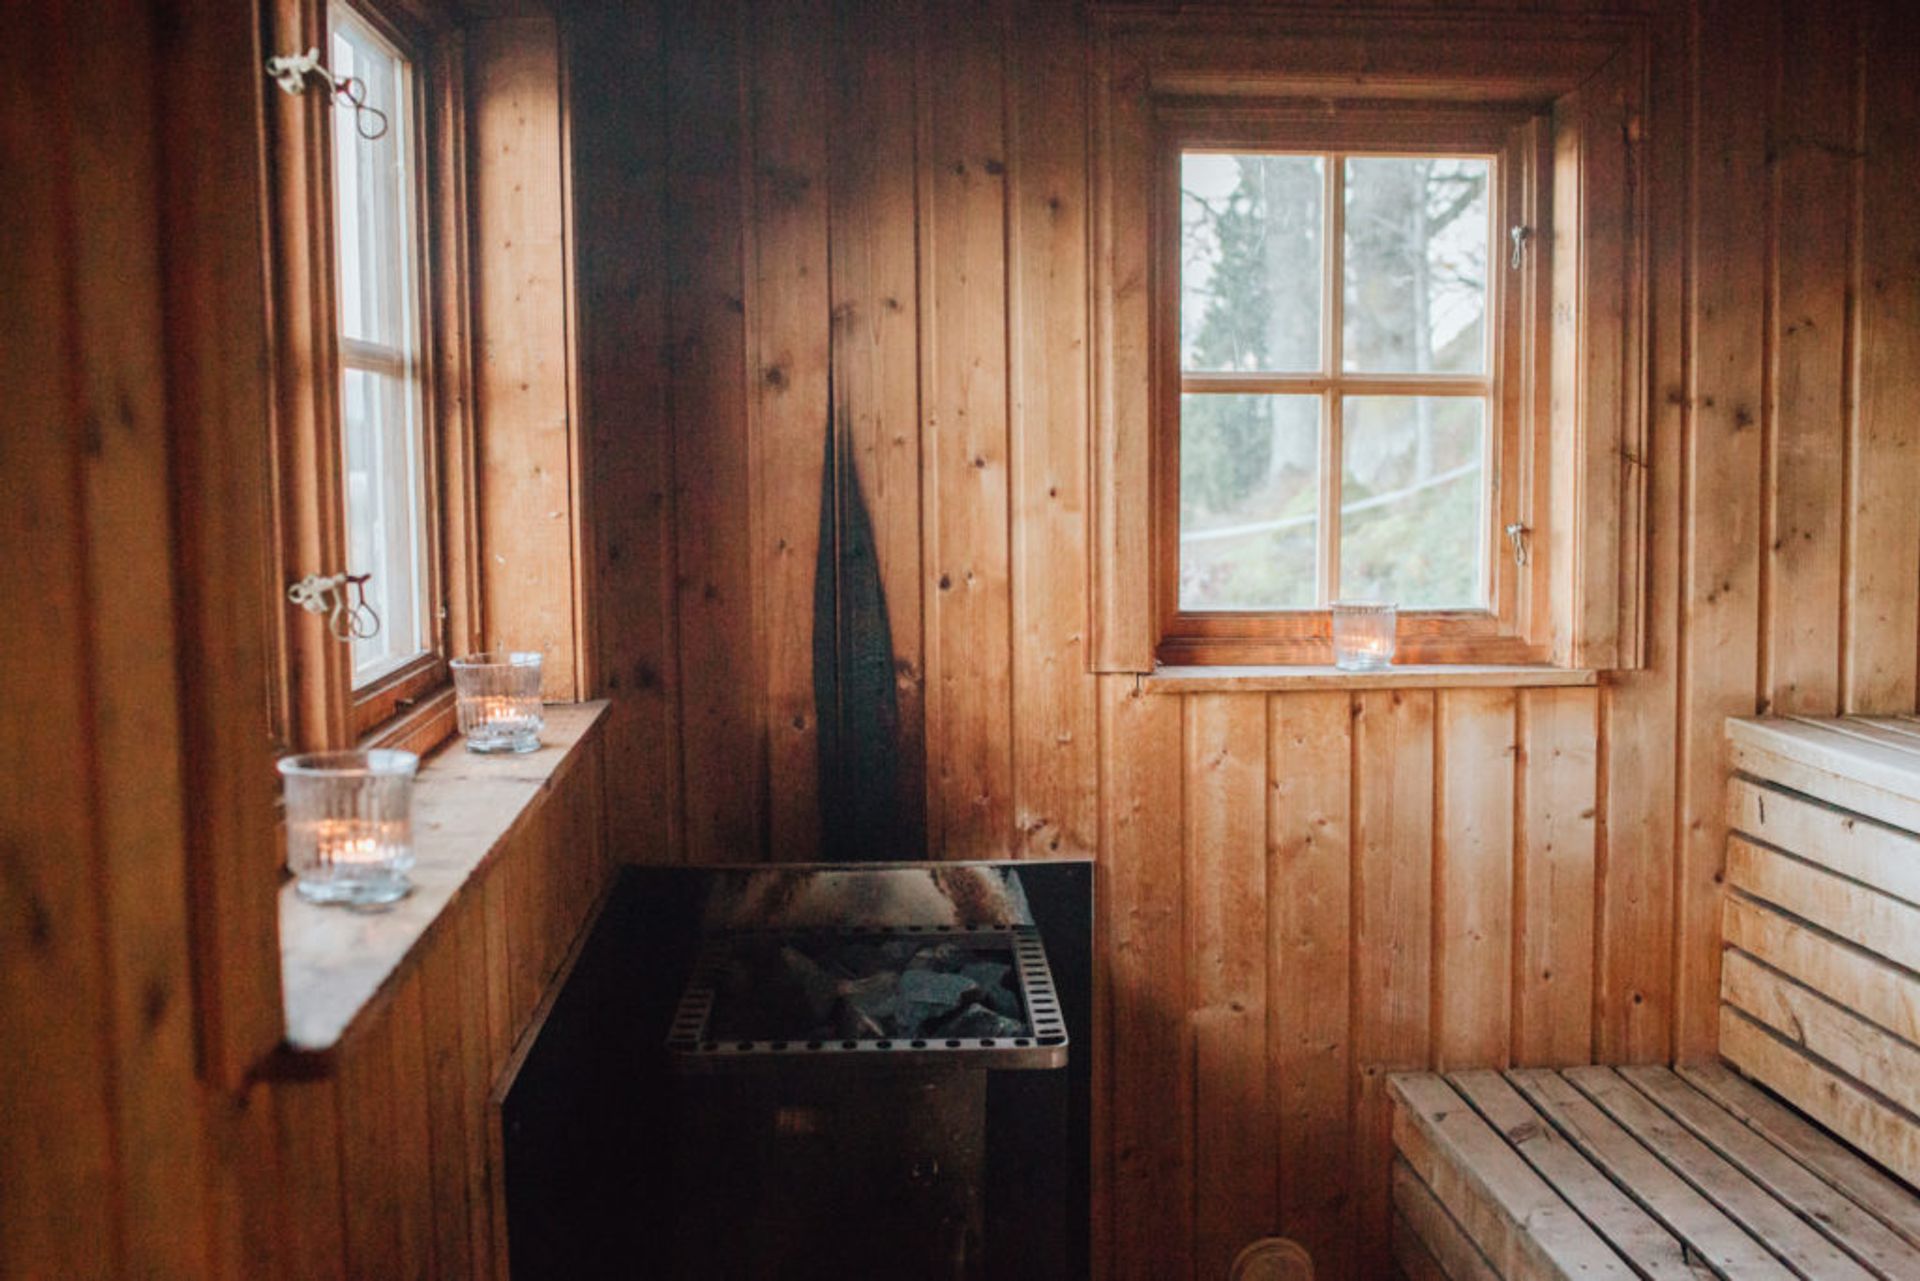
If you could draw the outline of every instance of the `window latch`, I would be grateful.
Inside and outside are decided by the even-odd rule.
[[[1522,266],[1524,248],[1534,235],[1532,227],[1516,224],[1511,228],[1509,233],[1512,246],[1510,261],[1510,268],[1517,270]]]
[[[310,574],[288,586],[287,595],[290,602],[313,614],[325,614],[328,631],[337,641],[365,640],[377,636],[380,626],[379,616],[367,600],[366,586],[372,577],[371,573],[353,576],[343,572],[328,576]],[[349,601],[349,587],[353,598]]]
[[[1531,531],[1526,525],[1517,522],[1505,525],[1505,532],[1510,542],[1516,566],[1524,568],[1529,561],[1528,538]]]

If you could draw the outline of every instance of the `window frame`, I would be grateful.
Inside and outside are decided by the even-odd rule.
[[[1297,391],[1328,395],[1322,410],[1317,574],[1328,571],[1327,539],[1339,537],[1331,469],[1341,466],[1338,387],[1348,383],[1415,394],[1425,385],[1484,388],[1487,406],[1483,537],[1488,574],[1488,609],[1401,610],[1398,625],[1399,661],[1425,663],[1537,663],[1549,657],[1542,606],[1550,594],[1543,491],[1536,463],[1547,455],[1548,412],[1533,390],[1545,387],[1549,354],[1536,310],[1550,281],[1551,127],[1536,108],[1409,101],[1330,103],[1325,101],[1215,102],[1172,97],[1156,105],[1151,242],[1154,284],[1149,320],[1157,394],[1151,410],[1154,445],[1154,655],[1160,664],[1324,664],[1332,661],[1330,612],[1325,608],[1276,611],[1186,611],[1179,602],[1181,397],[1193,381],[1262,393]],[[1333,240],[1343,232],[1345,157],[1442,154],[1493,160],[1487,302],[1489,361],[1485,376],[1354,374],[1337,367],[1344,290]],[[1313,154],[1327,157],[1321,372],[1305,375],[1190,374],[1181,367],[1181,159],[1187,152]],[[1498,227],[1533,227],[1519,269],[1510,268]],[[1526,529],[1527,565],[1519,567],[1502,531],[1516,523]]]
[[[414,10],[367,0],[340,0],[407,61],[412,237],[420,412],[428,650],[364,687],[354,689],[351,647],[329,635],[324,617],[282,608],[271,702],[276,743],[283,751],[381,745],[425,752],[455,730],[449,659],[480,647],[475,444],[470,395],[463,47],[458,31]],[[275,182],[269,261],[276,316],[276,491],[280,497],[277,582],[283,587],[305,575],[359,570],[347,565],[343,399],[348,344],[341,334],[333,129],[353,127],[351,114],[318,91],[299,98],[300,126],[269,140]],[[286,0],[277,8],[285,23],[306,33],[303,45],[331,50],[330,0]]]

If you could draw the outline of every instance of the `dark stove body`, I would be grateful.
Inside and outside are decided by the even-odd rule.
[[[849,880],[828,878],[826,896],[796,896],[824,909],[816,919],[780,915],[782,892],[751,895],[755,869],[625,868],[513,1075],[503,1086],[502,1125],[509,1246],[515,1278],[989,1277],[996,1281],[1076,1281],[1089,1271],[1090,1084],[1088,1059],[1078,1046],[1091,1014],[1093,868],[1085,862],[1038,861],[980,866],[1018,871],[1033,925],[1044,943],[1067,1052],[1062,1067],[994,1066],[971,1055],[945,1061],[891,1048],[737,1052],[721,1064],[688,1062],[684,1034],[689,980],[715,935],[717,887],[754,910],[733,920],[744,928],[847,920]],[[975,903],[981,882],[957,881],[962,898]],[[926,878],[960,865],[917,866]]]
[[[775,868],[719,875],[703,916],[703,941],[667,1038],[683,1101],[674,1269],[682,1277],[746,1277],[806,1281],[853,1277],[907,1277],[957,1281],[1028,1274],[1019,1259],[1020,1214],[1002,1212],[1037,1193],[1021,1187],[1021,1171],[995,1169],[989,1159],[989,1079],[997,1074],[1064,1076],[1070,1042],[1045,950],[1016,870],[1002,866]],[[1037,1128],[1064,1132],[1064,1091],[1057,1090],[1054,1121]]]

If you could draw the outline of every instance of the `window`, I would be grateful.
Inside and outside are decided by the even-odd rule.
[[[1534,519],[1531,468],[1546,418],[1521,392],[1543,354],[1523,322],[1524,303],[1542,278],[1530,252],[1545,202],[1542,168],[1524,141],[1542,134],[1524,113],[1447,111],[1436,127],[1417,104],[1309,126],[1285,117],[1170,115],[1162,147],[1167,183],[1159,328],[1163,381],[1160,660],[1170,661],[1320,662],[1329,656],[1328,604],[1337,599],[1387,599],[1402,608],[1402,651],[1420,661],[1531,661],[1546,654],[1534,631],[1535,575],[1527,572]],[[1523,227],[1520,260],[1499,251],[1511,226]]]
[[[1405,14],[1265,6],[1103,11],[1096,16],[1090,111],[1092,462],[1089,668],[1139,674],[1167,664],[1324,664],[1332,657],[1326,603],[1340,596],[1390,596],[1402,605],[1398,662],[1633,668],[1645,660],[1649,400],[1652,396],[1646,197],[1652,174],[1644,108],[1651,31],[1636,18],[1602,29],[1562,14]]]
[[[346,573],[369,576],[361,590],[379,622],[370,635],[357,632],[351,642],[352,689],[357,695],[432,657],[435,647],[432,519],[422,344],[419,186],[413,115],[414,70],[403,54],[350,7],[336,3],[329,10],[334,75],[359,79],[369,103],[380,104],[388,127],[375,138],[350,111],[338,114],[333,132],[335,240],[339,325],[342,493],[347,546]]]

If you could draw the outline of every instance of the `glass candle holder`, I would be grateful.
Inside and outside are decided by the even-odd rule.
[[[457,658],[451,662],[455,684],[458,725],[469,751],[480,753],[531,752],[540,746],[539,735],[545,724],[541,699],[542,654],[495,652]]]
[[[1331,605],[1334,658],[1336,667],[1350,671],[1380,670],[1391,666],[1396,646],[1397,607],[1390,603],[1336,601]]]
[[[407,873],[414,861],[411,833],[411,797],[419,757],[407,751],[374,750],[314,753],[283,758],[277,765],[283,781],[289,870],[296,876],[296,892],[308,901],[371,908],[393,904],[411,891]]]

